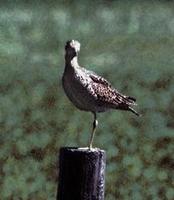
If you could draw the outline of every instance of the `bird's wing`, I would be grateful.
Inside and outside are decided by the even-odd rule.
[[[123,95],[119,93],[114,89],[113,89],[109,86],[98,83],[93,83],[92,85],[93,91],[94,89],[96,96],[97,94],[98,101],[99,103],[104,104],[109,104],[114,105],[119,107],[125,105],[131,105],[133,104],[132,101],[129,101],[126,96]]]
[[[85,68],[81,68],[82,71],[86,73],[84,74],[87,74],[92,80],[93,81],[97,83],[100,83],[104,85],[109,86],[111,87],[111,83],[110,83],[105,79],[102,77],[98,75],[94,72],[86,69]]]
[[[113,88],[109,85],[101,83],[93,82],[92,85],[92,87],[94,91],[96,96],[97,96],[98,104],[100,106],[107,106],[111,108],[114,108],[126,110],[130,109],[130,106],[135,105],[136,105],[135,101],[136,99],[132,97],[126,96],[120,93],[115,89]]]
[[[96,83],[101,84],[106,86],[111,87],[111,83],[110,83],[105,79],[104,78],[93,73],[92,73],[89,75],[92,80]]]
[[[92,87],[95,94],[96,95],[99,102],[99,103],[103,104],[107,103],[115,105],[118,105],[118,107],[125,106],[123,105],[127,106],[132,105],[136,105],[135,103],[136,99],[134,97],[126,96],[120,93],[114,88],[112,87],[111,83],[107,81],[107,80],[100,76],[95,73],[95,72],[87,70],[84,68],[82,69],[86,71],[84,72],[89,75],[89,76],[92,80]]]

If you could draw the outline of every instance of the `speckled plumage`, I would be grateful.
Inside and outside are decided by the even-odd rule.
[[[66,62],[65,69],[62,80],[63,82],[63,86],[66,93],[69,98],[75,106],[82,110],[94,112],[103,112],[109,109],[115,109],[128,110],[132,111],[130,107],[132,105],[136,105],[135,102],[135,98],[130,97],[123,95],[120,93],[114,88],[111,85],[107,80],[93,72],[85,69],[85,68],[80,67],[77,61],[76,47],[74,46],[75,51],[74,56],[69,55],[69,57],[64,59],[68,60],[69,58],[69,62]],[[75,41],[74,40],[75,44],[79,42]]]
[[[132,112],[137,115],[140,115],[130,106],[135,105],[136,98],[123,95],[114,88],[111,85],[107,80],[93,72],[79,66],[78,61],[78,53],[80,50],[80,42],[73,40],[66,42],[65,51],[66,51],[65,56],[65,68],[62,79],[63,86],[64,90],[68,97],[75,106],[81,110],[93,112],[96,120],[96,112],[102,112],[106,111],[110,109],[114,109],[127,110]],[[93,129],[97,128],[95,125]]]

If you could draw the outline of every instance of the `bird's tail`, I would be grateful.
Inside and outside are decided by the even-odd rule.
[[[139,116],[141,116],[141,114],[140,114],[135,110],[131,107],[129,107],[129,111],[130,111],[136,115]]]
[[[137,105],[136,102],[136,98],[128,96],[126,96],[126,98],[127,102],[131,105],[132,104],[133,105]]]

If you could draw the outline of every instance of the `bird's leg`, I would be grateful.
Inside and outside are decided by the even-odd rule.
[[[98,125],[97,117],[95,112],[93,113],[94,115],[93,127],[92,131],[89,144],[89,149],[92,149],[92,145],[95,133],[96,129]]]

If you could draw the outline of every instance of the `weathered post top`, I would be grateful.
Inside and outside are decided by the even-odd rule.
[[[104,184],[105,166],[106,156],[104,151],[97,148],[93,149],[85,148],[78,148],[64,147],[60,149],[59,162],[59,180],[58,189],[57,200],[104,200]]]

